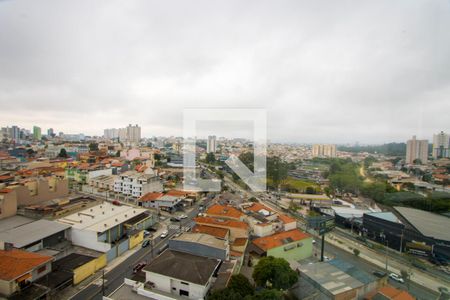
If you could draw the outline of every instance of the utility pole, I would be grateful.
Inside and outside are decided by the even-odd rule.
[[[323,262],[324,260],[324,251],[325,237],[325,233],[322,234],[321,250],[321,260],[319,261]]]
[[[105,272],[106,271],[102,270],[102,295],[105,296]]]
[[[386,249],[385,247],[386,253],[386,264],[385,268],[387,272],[388,270],[388,241],[386,238]]]

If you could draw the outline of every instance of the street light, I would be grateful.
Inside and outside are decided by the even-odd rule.
[[[382,232],[381,231],[380,236],[383,240],[384,243],[385,241],[385,249],[386,261],[385,268],[387,272],[388,270],[388,248],[387,250],[388,246],[388,240],[386,239],[386,235]]]

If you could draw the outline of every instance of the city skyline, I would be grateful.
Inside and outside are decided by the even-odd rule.
[[[450,89],[450,38],[446,29],[450,27],[450,10],[446,2],[402,1],[393,6],[390,1],[330,3],[308,3],[288,1],[281,5],[268,2],[248,3],[235,2],[219,3],[202,2],[195,5],[179,2],[175,7],[159,2],[137,2],[116,4],[53,2],[2,1],[0,13],[0,40],[3,46],[0,50],[0,93],[2,126],[15,123],[30,128],[35,125],[45,128],[55,127],[71,133],[83,132],[89,135],[101,135],[103,129],[137,123],[143,127],[142,136],[163,135],[181,135],[182,113],[184,108],[265,108],[268,113],[268,139],[278,142],[378,143],[408,140],[412,135],[430,139],[435,132],[449,131],[446,112],[450,111],[450,102],[447,95]]]

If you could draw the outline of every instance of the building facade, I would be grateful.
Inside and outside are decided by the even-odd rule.
[[[446,158],[450,157],[450,152],[449,148],[450,140],[450,136],[442,131],[439,133],[434,135],[433,138],[433,152],[432,154],[434,159],[442,158]]]
[[[406,156],[406,163],[409,164],[414,164],[414,161],[418,159],[420,160],[422,164],[426,164],[428,161],[428,140],[417,140],[415,135],[412,139],[407,141]]]

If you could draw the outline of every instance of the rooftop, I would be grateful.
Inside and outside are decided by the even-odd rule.
[[[337,295],[353,289],[361,287],[369,283],[377,280],[375,277],[349,264],[337,259],[335,259],[328,262],[315,263],[310,265],[304,265],[300,267],[301,272],[307,276],[305,277],[321,290],[325,290],[334,295]]]
[[[244,222],[240,221],[228,220],[219,219],[211,217],[197,217],[193,220],[197,223],[202,224],[206,224],[212,226],[217,225],[215,226],[231,227],[233,228],[248,229],[248,224]]]
[[[207,234],[197,233],[184,233],[179,236],[172,239],[176,240],[188,242],[197,243],[215,248],[224,249],[227,247],[226,242],[223,240]]]
[[[396,223],[401,223],[399,219],[391,212],[368,212],[370,213],[365,213],[365,214],[388,221]]]
[[[69,225],[63,224],[56,222],[43,219],[24,224],[20,226],[16,227],[0,232],[0,241],[12,243],[15,248],[21,248],[47,237],[69,228]]]
[[[450,241],[450,231],[448,230],[450,227],[450,218],[445,216],[417,209],[405,207],[394,207],[404,218],[422,234],[425,236],[430,237],[437,239],[446,241]]]
[[[58,220],[59,223],[68,224],[72,226],[73,228],[98,232],[103,232],[129,220],[136,216],[146,212],[147,210],[124,205],[117,205],[107,202],[102,203],[86,209],[77,213],[72,214]]]
[[[306,238],[310,237],[310,235],[301,231],[297,229],[286,231],[274,234],[270,236],[263,237],[255,239],[253,242],[256,246],[265,251],[285,245],[294,242],[302,240]]]
[[[198,224],[194,226],[191,231],[197,233],[201,233],[208,234],[217,238],[225,239],[225,238],[229,232],[229,229],[215,227],[211,226],[203,225],[198,225]]]
[[[245,215],[240,211],[234,207],[225,205],[215,204],[208,208],[208,209],[205,214],[211,215],[231,218],[238,219]]]
[[[256,202],[251,205],[251,206],[245,208],[246,210],[255,212],[260,213],[266,216],[273,212],[273,210],[266,206],[258,202]]]
[[[284,222],[284,224],[296,222],[296,219],[293,218],[283,214],[279,214],[278,217],[283,224]]]
[[[52,256],[46,256],[21,250],[14,249],[8,251],[0,250],[0,280],[11,281],[27,273],[35,268],[48,262],[54,259]]]
[[[143,202],[150,201],[154,201],[158,199],[164,195],[163,193],[157,192],[151,192],[142,196],[142,197],[138,200]]]
[[[18,215],[17,215],[6,218],[0,220],[0,232],[3,232],[9,230],[13,228],[18,227],[36,220]]]
[[[389,285],[387,285],[383,287],[370,293],[365,295],[365,299],[372,300],[412,300],[416,299],[412,296],[406,291],[399,289],[397,289]]]
[[[210,278],[214,273],[220,263],[220,260],[203,257],[181,252],[170,250],[165,250],[162,254],[157,257],[149,264],[143,270],[147,272],[151,272],[200,285],[206,285]]]

